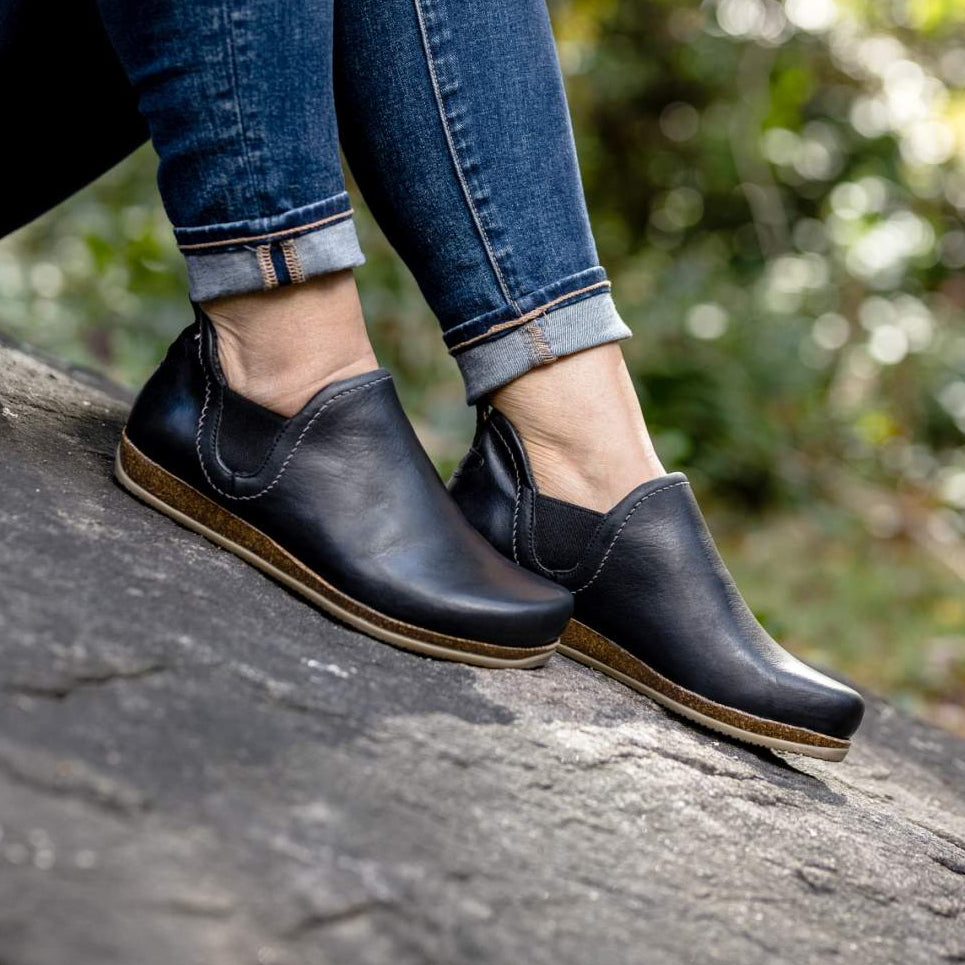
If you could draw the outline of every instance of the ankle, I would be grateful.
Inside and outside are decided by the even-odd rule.
[[[540,493],[605,512],[636,487],[665,473],[652,443],[619,347],[611,343],[569,356],[547,366],[537,368],[497,391],[492,402],[514,424],[522,439]]]
[[[238,333],[233,324],[211,318],[217,332],[219,361],[227,383],[234,391],[248,399],[287,417],[295,415],[316,394],[328,384],[373,370],[379,366],[370,347],[342,345],[325,351],[313,351],[307,344],[301,357],[292,353],[284,346],[267,346]]]
[[[288,417],[294,415],[321,389],[332,382],[376,369],[378,364],[367,335],[352,272],[345,271],[313,279],[305,283],[270,292],[224,298],[202,305],[217,332],[219,361],[230,388],[249,399]]]

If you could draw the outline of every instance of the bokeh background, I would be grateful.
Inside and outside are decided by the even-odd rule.
[[[636,333],[626,352],[664,463],[690,473],[727,559],[756,612],[774,633],[803,657],[837,668],[943,725],[965,734],[965,178],[965,2],[952,0],[558,0],[551,4],[598,244],[622,313]],[[170,340],[189,320],[180,261],[154,187],[154,156],[146,148],[44,218],[0,243],[0,327],[29,343],[136,385],[143,381]],[[407,408],[443,474],[450,470],[470,438],[472,420],[454,366],[413,283],[354,193],[368,262],[358,277],[378,354],[398,376]]]

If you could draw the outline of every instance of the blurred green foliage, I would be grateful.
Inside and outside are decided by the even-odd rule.
[[[726,551],[760,611],[794,645],[893,692],[926,697],[954,727],[965,727],[965,616],[961,581],[965,576],[965,331],[961,324],[965,293],[965,5],[959,0],[707,0],[557,0],[551,4],[595,233],[622,313],[637,335],[626,352],[664,463],[687,470],[708,502],[730,509],[717,515]],[[154,158],[147,148],[49,215],[0,244],[0,324],[31,343],[138,384],[187,318],[183,271],[153,186]],[[456,370],[412,281],[363,209],[359,225],[369,262],[358,274],[377,352],[399,377],[406,404],[431,452],[445,471],[463,451],[471,423]]]

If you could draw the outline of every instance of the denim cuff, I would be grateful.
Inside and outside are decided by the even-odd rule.
[[[598,345],[629,338],[633,334],[620,317],[609,291],[597,289],[586,295],[553,307],[529,319],[520,319],[518,325],[489,339],[453,352],[465,383],[467,401],[471,406],[488,394],[536,367],[552,363],[561,357]]]
[[[178,246],[186,260],[191,298],[195,303],[231,295],[261,291],[302,282],[311,277],[361,265],[365,260],[360,248],[347,192],[343,192],[330,198],[268,218],[206,226],[174,229]]]

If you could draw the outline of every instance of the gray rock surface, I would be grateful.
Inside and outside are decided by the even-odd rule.
[[[335,624],[236,559],[132,500],[110,481],[111,460],[127,403],[109,386],[0,346],[0,643],[0,964],[5,965],[342,965],[634,963],[928,963],[965,961],[965,744],[871,697],[868,719],[846,764],[834,765],[754,751],[683,723],[602,676],[559,657],[540,671],[481,671],[407,655]]]

